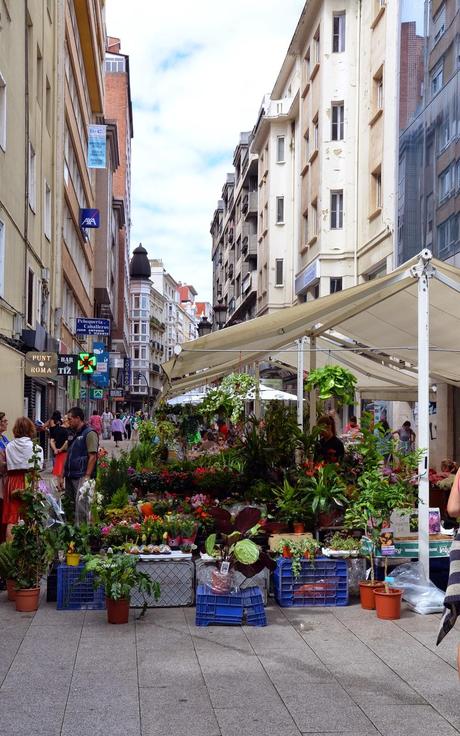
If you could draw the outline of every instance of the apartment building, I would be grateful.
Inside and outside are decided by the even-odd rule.
[[[55,1],[40,3],[9,2],[1,3],[0,22],[0,358],[3,386],[1,410],[7,413],[11,421],[25,413],[36,419],[47,415],[56,398],[56,380],[24,376],[25,353],[32,350],[56,350],[55,329],[55,308],[60,303],[56,290],[56,239],[59,231],[56,208],[59,182],[55,141],[57,133],[55,112],[58,101],[58,51],[55,43],[57,30],[62,21],[60,4]]]
[[[222,192],[222,199],[218,201],[211,225],[213,273],[213,293],[214,329],[250,319],[256,315],[257,299],[257,207],[258,200],[257,181],[257,156],[249,151],[251,135],[249,132],[242,132],[234,153],[233,161],[234,171],[227,175]]]
[[[120,39],[109,37],[107,43],[107,53],[105,59],[105,114],[108,121],[115,120],[118,133],[118,141],[120,164],[113,177],[113,197],[123,209],[123,222],[118,229],[118,242],[115,257],[118,268],[117,279],[114,286],[116,304],[111,337],[111,350],[123,360],[129,355],[129,263],[131,212],[131,143],[134,133],[130,81],[129,56],[122,53]],[[121,376],[114,376],[120,385]]]

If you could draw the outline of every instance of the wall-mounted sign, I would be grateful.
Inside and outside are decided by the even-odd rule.
[[[45,352],[39,352],[31,351],[25,354],[25,374],[27,377],[38,378],[40,377],[53,378],[57,377],[57,353]]]
[[[80,209],[80,223],[79,221],[80,228],[99,228],[100,224],[100,214],[99,209],[89,208]]]
[[[302,293],[314,282],[318,280],[320,276],[319,259],[317,258],[311,263],[306,266],[298,275],[295,279],[295,293],[298,294]]]
[[[88,151],[87,158],[88,168],[106,168],[106,125],[96,125],[92,124],[88,126]]]
[[[73,376],[78,375],[77,360],[78,362],[78,355],[72,354],[58,354],[57,371],[58,375],[69,376]]]
[[[120,398],[124,397],[124,390],[120,388],[115,388],[117,389],[110,389],[110,390],[109,394],[111,398]]]
[[[129,389],[131,382],[131,358],[126,357],[124,361],[123,378],[123,384],[124,388],[129,390]]]
[[[96,369],[97,364],[97,360],[96,356],[88,353],[81,353],[78,355],[77,366],[78,372],[87,375],[92,375]]]
[[[101,342],[93,342],[93,351],[97,361],[96,368],[96,372],[92,375],[92,380],[95,385],[101,387],[109,387],[109,354],[106,350],[106,345]]]
[[[95,335],[110,336],[110,320],[106,319],[90,318],[82,318],[78,317],[76,320],[76,335]]]
[[[89,398],[93,400],[104,399],[104,389],[100,388],[90,388]],[[88,399],[87,387],[80,387],[80,399]]]

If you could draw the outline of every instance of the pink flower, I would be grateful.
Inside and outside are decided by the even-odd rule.
[[[132,529],[138,533],[141,531],[142,527],[143,526],[139,523],[133,523],[131,526]]]
[[[101,532],[103,536],[108,536],[112,530],[113,529],[113,525],[111,523],[111,525],[103,527],[102,526]]]

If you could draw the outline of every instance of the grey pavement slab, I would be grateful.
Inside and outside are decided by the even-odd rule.
[[[434,646],[440,617],[423,617],[406,610],[399,622],[380,621],[357,605],[334,609],[281,609],[272,603],[268,607],[268,627],[231,626],[195,628],[195,609],[152,609],[142,620],[133,611],[128,626],[107,625],[105,611],[59,612],[43,601],[36,615],[17,614],[12,604],[0,593],[0,736],[26,733],[35,736],[158,736],[173,732],[190,736],[294,736],[322,734],[365,736],[424,736],[460,734],[459,680],[454,665],[459,632],[450,633],[440,650]]]

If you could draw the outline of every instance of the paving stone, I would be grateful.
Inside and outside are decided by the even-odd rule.
[[[168,733],[185,734],[189,736],[220,736],[220,730],[210,701],[205,688],[192,688],[191,693],[176,689],[141,688],[140,693],[142,736],[163,736]]]
[[[23,685],[23,687],[10,690],[0,689],[0,730],[1,736],[18,736],[23,733],[29,736],[60,736],[60,732],[65,703],[56,698],[52,689],[47,692],[30,689]]]
[[[401,705],[396,708],[392,705],[376,706],[368,710],[369,717],[383,736],[453,736],[460,733],[429,705]]]
[[[355,735],[372,732],[372,724],[363,712],[339,684],[321,684],[313,683],[284,698],[284,703],[291,714],[299,729],[302,733],[343,730],[351,732]]]
[[[266,736],[272,734],[279,736],[300,736],[300,732],[288,711],[283,706],[276,708],[257,707],[255,704],[252,708],[216,708],[215,712],[222,736]]]

